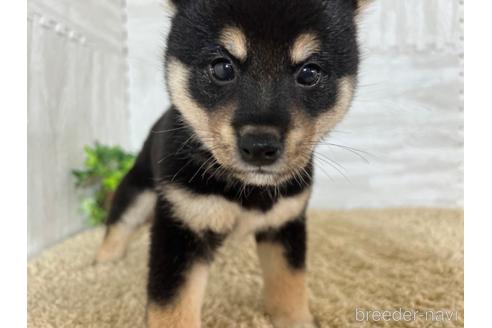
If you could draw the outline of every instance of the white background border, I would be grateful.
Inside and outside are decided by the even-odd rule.
[[[492,157],[491,153],[492,129],[492,85],[490,81],[492,76],[492,47],[489,41],[492,29],[491,19],[492,5],[491,1],[468,1],[465,5],[465,175],[465,318],[467,327],[484,327],[490,323],[491,307],[491,291],[492,272],[491,267],[492,251],[492,190]]]
[[[1,311],[0,326],[5,327],[25,327],[27,323],[26,289],[27,227],[26,222],[27,212],[26,208],[27,136],[26,51],[26,11],[26,1],[0,1],[1,20],[0,37],[0,91],[0,157],[0,202],[2,211],[0,215],[1,224],[0,233],[0,257],[1,261],[0,294],[0,307]]]

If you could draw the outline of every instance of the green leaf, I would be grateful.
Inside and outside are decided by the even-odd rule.
[[[84,146],[85,157],[84,164],[84,169],[75,169],[71,172],[75,179],[75,185],[80,188],[90,186],[92,187],[92,196],[81,199],[81,210],[90,225],[96,225],[103,222],[107,214],[104,208],[106,198],[110,192],[114,192],[123,178],[135,163],[135,155],[125,151],[119,146],[108,146],[95,142],[93,146]]]

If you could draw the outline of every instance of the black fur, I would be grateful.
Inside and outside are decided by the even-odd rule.
[[[294,1],[276,0],[262,1],[240,0],[210,0],[208,1],[182,1],[174,19],[168,42],[167,58],[174,57],[193,69],[189,88],[194,99],[212,112],[232,99],[238,100],[238,108],[235,114],[234,127],[257,123],[279,127],[284,134],[290,121],[291,107],[301,108],[314,117],[325,111],[335,103],[337,80],[343,77],[357,74],[359,59],[356,29],[354,22],[355,5],[353,0],[303,0]],[[290,64],[288,56],[289,48],[300,33],[311,31],[319,32],[322,48],[318,55],[313,56],[309,61],[321,66],[323,73],[319,87],[310,89],[298,88],[292,76],[300,67]],[[217,45],[218,34],[226,25],[241,26],[245,33],[250,45],[246,62],[240,63]],[[237,67],[241,75],[237,83],[224,86],[219,86],[210,82],[207,69],[213,59],[224,56],[231,59]]]
[[[106,220],[106,224],[111,225],[117,222],[121,217],[126,209],[132,204],[135,199],[142,191],[154,189],[153,175],[151,165],[149,144],[150,146],[150,140],[147,140],[134,165],[122,180],[115,193],[111,208],[108,216]]]
[[[277,127],[283,140],[292,123],[292,108],[302,109],[310,117],[314,119],[334,105],[337,99],[337,87],[341,77],[356,76],[359,60],[354,19],[359,2],[352,0],[173,0],[177,10],[167,42],[166,59],[175,58],[185,65],[190,72],[188,91],[192,98],[206,110],[212,112],[233,100],[236,105],[232,125],[236,132],[244,125],[257,124]],[[107,223],[112,226],[117,221],[139,193],[147,189],[159,189],[166,184],[177,184],[191,192],[204,195],[219,195],[240,205],[245,209],[255,209],[265,212],[272,208],[280,197],[293,196],[302,192],[312,184],[313,167],[311,158],[303,169],[302,183],[296,178],[289,179],[276,186],[259,186],[247,184],[216,162],[210,169],[206,163],[213,155],[196,135],[174,104],[154,125],[134,166],[118,188]],[[191,230],[172,213],[168,201],[160,195],[155,210],[155,221],[152,228],[149,267],[148,293],[150,301],[165,304],[171,301],[185,281],[185,274],[192,264],[198,261],[211,262],[215,251],[226,237],[206,230],[199,234]],[[286,259],[293,270],[301,270],[305,267],[306,249],[306,234],[305,219],[303,215],[277,229],[256,233],[256,241],[276,243],[283,246]],[[313,31],[321,40],[321,51],[308,60],[323,69],[320,84],[313,88],[300,88],[293,77],[300,66],[290,63],[289,49],[298,34]],[[240,26],[249,41],[247,61],[239,62],[217,44],[218,35],[225,26]],[[226,85],[212,83],[208,71],[211,62],[218,57],[231,58],[239,75],[237,82]]]
[[[299,270],[305,268],[306,254],[306,238],[307,240],[305,221],[305,217],[304,215],[294,220],[290,221],[280,228],[259,232],[255,235],[257,242],[267,242],[280,244],[284,249],[284,256],[286,257],[287,261],[292,268]]]
[[[261,186],[247,185],[230,175],[218,177],[214,174],[216,168],[207,168],[201,165],[213,155],[199,142],[193,139],[191,127],[183,126],[181,114],[172,106],[154,126],[150,135],[151,149],[151,161],[154,165],[154,172],[156,179],[162,183],[170,182],[178,184],[198,194],[211,194],[220,195],[230,200],[237,202],[247,209],[259,209],[265,211],[271,208],[279,196],[292,196],[301,192],[311,184],[312,163],[307,164],[304,184],[299,184],[298,180],[292,179],[278,186]]]
[[[157,204],[155,221],[152,228],[151,235],[151,241],[148,286],[148,295],[150,300],[161,304],[171,301],[179,288],[185,282],[185,275],[192,264],[198,261],[209,262],[213,259],[214,252],[222,242],[225,236],[220,235],[210,231],[204,231],[202,235],[198,235],[187,228],[180,222],[179,218],[175,218],[170,211],[170,206],[165,200],[160,199]]]

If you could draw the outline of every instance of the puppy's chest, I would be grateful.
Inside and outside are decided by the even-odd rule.
[[[311,191],[307,189],[298,194],[288,197],[280,197],[269,210],[248,209],[233,201],[227,199],[219,195],[203,195],[193,193],[183,188],[175,186],[169,186],[164,188],[162,194],[170,204],[174,216],[179,220],[186,224],[189,228],[198,233],[209,230],[221,234],[225,234],[237,237],[243,236],[256,231],[264,230],[270,228],[278,228],[287,222],[296,218],[303,212]]]
[[[230,233],[231,237],[242,237],[251,233],[264,230],[270,228],[277,228],[289,221],[298,217],[304,209],[304,205],[297,199],[292,198],[290,199],[282,199],[278,202],[274,204],[272,208],[267,211],[253,210],[249,210],[243,209],[239,211],[235,217],[230,219],[232,227]]]

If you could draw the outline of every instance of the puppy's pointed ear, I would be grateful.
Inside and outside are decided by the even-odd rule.
[[[188,0],[164,0],[165,5],[169,11],[176,12],[186,3],[190,1]]]

